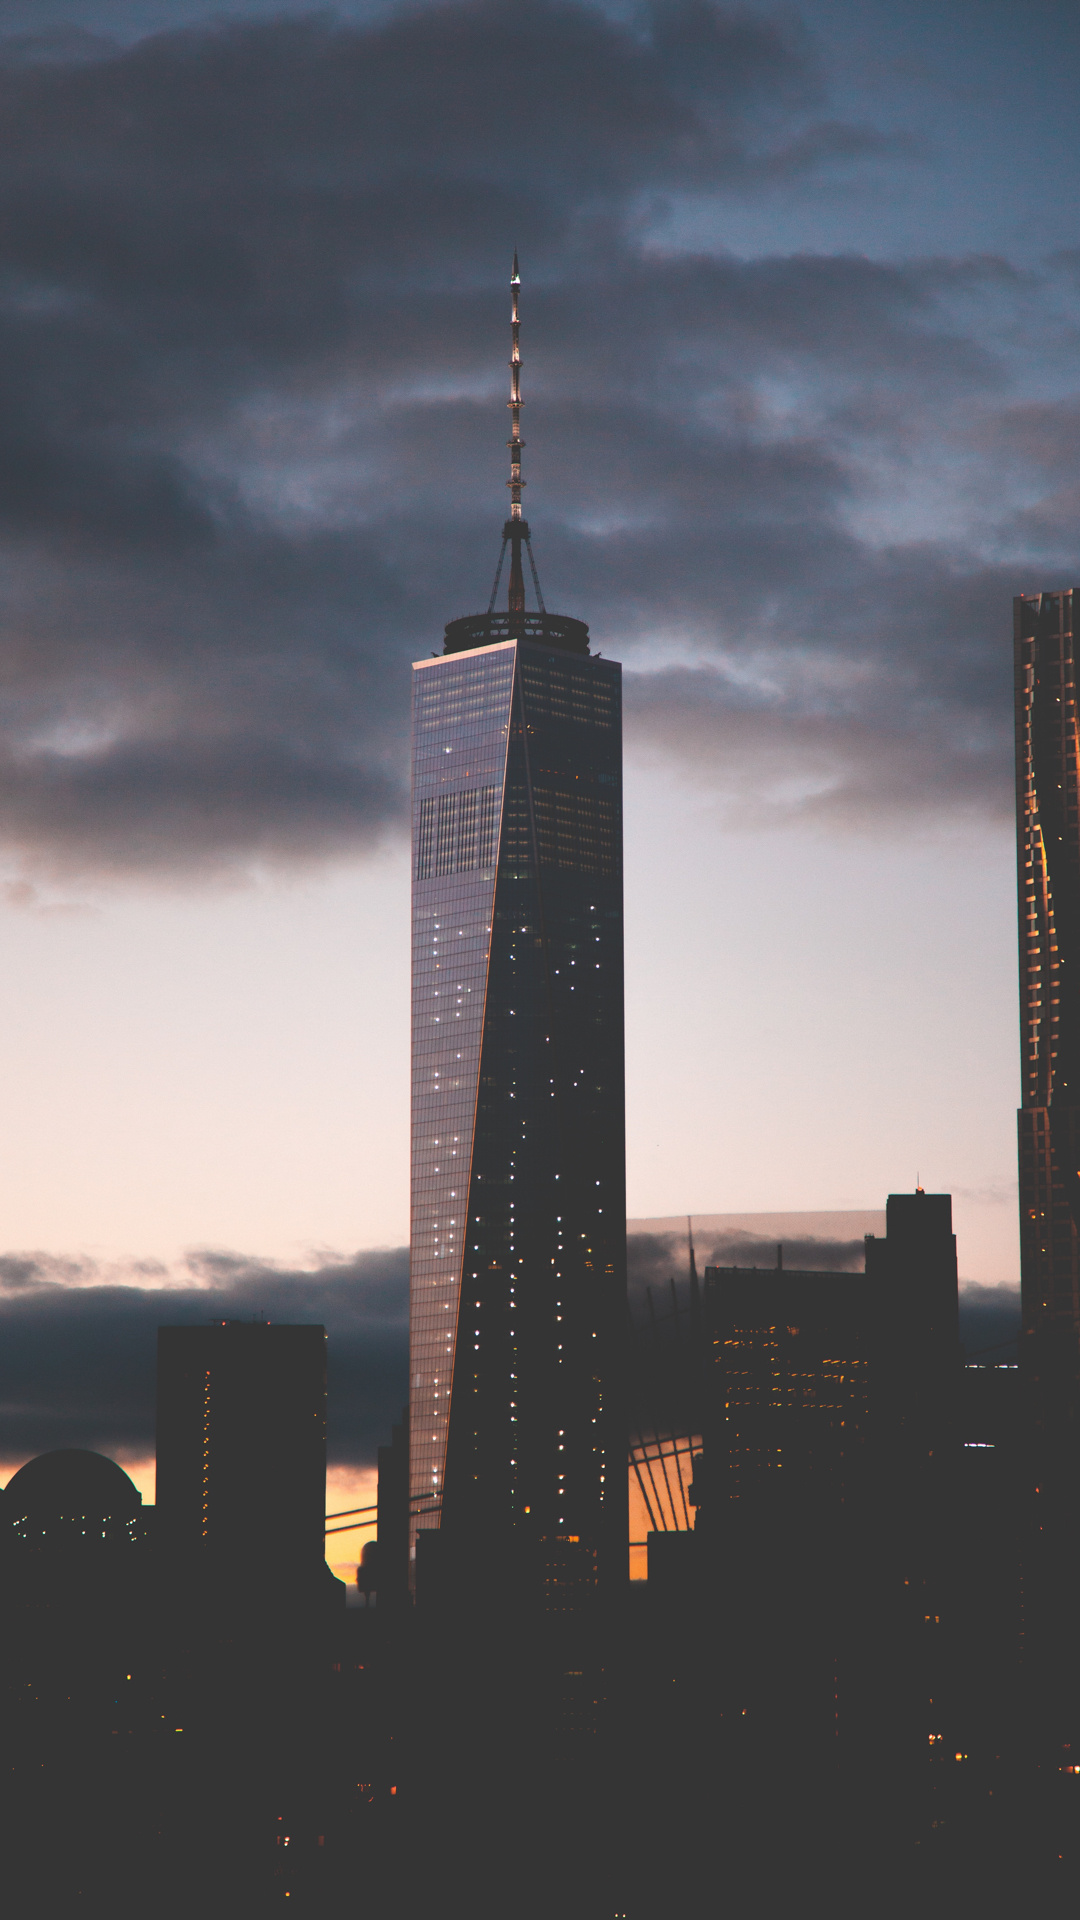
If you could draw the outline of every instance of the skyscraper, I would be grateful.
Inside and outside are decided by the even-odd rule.
[[[1078,818],[1078,745],[1072,590],[1017,598],[1014,603],[1014,677],[1015,681],[1022,1104],[1018,1115],[1022,1296],[1025,1331],[1075,1336],[1080,1329],[1080,956],[1080,822]]]
[[[448,623],[442,656],[417,662],[413,674],[413,887],[410,1493],[412,1553],[451,1561],[485,1581],[519,1575],[537,1592],[566,1585],[569,1564],[584,1589],[626,1569],[626,1440],[621,1381],[625,1314],[625,1232],[620,667],[590,652],[586,624],[545,610],[522,506],[517,257],[512,280],[511,505],[488,611]],[[529,559],[538,608],[525,612],[523,548]],[[506,611],[494,608],[507,548],[511,564]]]
[[[250,1582],[262,1579],[272,1588],[307,1582],[319,1587],[327,1580],[324,1558],[326,1439],[326,1333],[322,1326],[228,1321],[202,1325],[158,1328],[157,1435],[157,1510],[165,1548],[179,1573],[206,1572]]]

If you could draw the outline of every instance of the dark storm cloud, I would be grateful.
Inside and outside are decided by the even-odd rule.
[[[797,1271],[862,1271],[865,1263],[865,1247],[862,1237],[846,1240],[809,1235],[784,1239],[781,1243],[741,1231],[733,1231],[721,1237],[712,1248],[710,1264],[775,1268],[777,1264],[777,1245],[782,1244],[784,1268]]]
[[[0,65],[16,69],[27,66],[60,64],[69,65],[108,57],[117,51],[116,43],[112,39],[77,26],[57,26],[38,32],[20,32],[0,35]]]
[[[628,1283],[631,1317],[639,1327],[649,1327],[654,1316],[666,1327],[672,1319],[671,1281],[674,1277],[679,1316],[688,1313],[690,1305],[687,1247],[683,1234],[628,1234]],[[1015,1359],[1015,1344],[1020,1328],[1020,1295],[1017,1287],[964,1282],[959,1288],[959,1326],[961,1343],[968,1360],[978,1356],[1007,1363]],[[839,1240],[807,1235],[782,1241],[785,1271],[818,1271],[863,1272],[866,1261],[863,1239]],[[699,1274],[708,1265],[756,1268],[765,1274],[777,1267],[777,1241],[735,1229],[698,1248]],[[645,1289],[652,1290],[651,1313]]]
[[[631,736],[699,778],[741,788],[762,819],[802,810],[842,823],[1003,805],[1007,690],[999,660],[1009,592],[1038,581],[1031,564],[993,565],[966,524],[910,534],[888,517],[894,476],[964,456],[987,469],[1000,459],[993,435],[1039,438],[1012,413],[1000,340],[983,316],[1037,300],[1038,288],[1002,261],[688,257],[676,234],[690,202],[912,161],[894,133],[838,122],[814,47],[800,30],[691,1],[642,9],[632,27],[554,0],[512,9],[484,0],[349,26],[325,17],[185,30],[115,50],[98,40],[9,41],[0,66],[0,841],[31,870],[168,873],[349,852],[401,827],[408,660],[431,650],[447,617],[482,604],[502,510],[506,258],[515,240],[525,253],[530,505],[550,600],[590,616],[598,645],[629,660]],[[1068,516],[1047,433],[1043,496],[992,503],[1019,548],[1068,543]],[[761,780],[786,754],[794,780]]]
[[[229,1318],[324,1324],[328,1331],[328,1450],[333,1463],[371,1465],[408,1395],[407,1343],[408,1309],[407,1251],[367,1252],[314,1270],[292,1271],[225,1253],[205,1252],[188,1259],[192,1284],[163,1286],[164,1272],[150,1267],[135,1274],[147,1284],[102,1284],[93,1263],[23,1255],[0,1258],[0,1457],[15,1462],[52,1448],[74,1446],[130,1457],[153,1452],[157,1327]]]
[[[829,585],[812,561],[803,571],[803,607],[816,603],[830,642],[816,651],[784,649],[780,635],[760,631],[753,651],[627,677],[630,737],[640,752],[677,760],[687,774],[712,786],[741,824],[761,826],[801,818],[830,825],[873,827],[945,818],[1009,819],[1012,806],[1011,658],[1000,635],[1012,591],[1035,591],[1041,578],[1034,567],[950,568],[940,553],[926,548],[872,556],[851,553],[845,572],[849,592],[828,626]],[[836,542],[825,540],[821,558],[835,557]]]
[[[670,1280],[675,1279],[681,1306],[685,1304],[688,1281],[688,1248],[685,1234],[630,1233],[627,1239],[628,1283],[632,1312],[637,1319],[647,1312],[646,1289],[653,1291],[654,1308],[662,1312],[670,1305]],[[789,1270],[826,1271],[862,1271],[866,1254],[863,1239],[842,1240],[806,1235],[782,1240],[784,1265]],[[708,1265],[774,1269],[777,1262],[777,1241],[736,1228],[695,1248],[699,1277]]]
[[[627,1237],[627,1258],[628,1288],[633,1308],[644,1304],[646,1288],[663,1289],[671,1276],[682,1279],[687,1269],[687,1249],[685,1237],[675,1234],[629,1233]]]
[[[92,1261],[28,1254],[0,1256],[0,1458],[15,1464],[55,1447],[83,1447],[131,1459],[153,1452],[156,1336],[159,1325],[196,1324],[227,1318],[322,1324],[328,1328],[329,1455],[333,1464],[372,1465],[408,1397],[408,1255],[405,1248],[362,1254],[311,1269],[290,1270],[227,1252],[209,1250],[188,1258],[188,1284],[178,1285],[153,1261],[126,1270],[127,1285],[109,1284]],[[663,1320],[670,1312],[669,1277],[676,1277],[680,1313],[688,1307],[685,1242],[681,1235],[631,1234],[628,1239],[631,1310],[639,1324],[648,1321],[644,1287],[652,1286],[655,1310]],[[1019,1327],[1019,1295],[1015,1287],[966,1284],[960,1289],[960,1331],[966,1354],[1008,1359]],[[788,1269],[862,1270],[863,1244],[809,1237],[783,1242]],[[775,1267],[775,1243],[735,1231],[701,1252],[701,1263]]]
[[[959,1298],[960,1334],[966,1357],[970,1360],[977,1355],[1006,1364],[1016,1359],[1015,1344],[1019,1335],[1021,1322],[1019,1289],[1011,1286],[968,1283],[961,1286]]]

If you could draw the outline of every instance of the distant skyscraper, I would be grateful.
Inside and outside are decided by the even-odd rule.
[[[376,1579],[377,1604],[383,1614],[409,1604],[409,1586],[409,1415],[406,1407],[401,1423],[391,1427],[391,1445],[378,1447],[378,1476]]]
[[[158,1334],[157,1434],[157,1514],[163,1545],[183,1572],[207,1568],[274,1585],[321,1578],[324,1572],[326,1433],[326,1332],[321,1326],[228,1321],[199,1326],[161,1327]]]
[[[517,261],[512,283],[511,508],[488,612],[448,624],[443,655],[416,663],[413,679],[413,896],[410,1502],[413,1543],[440,1532],[439,1558],[465,1556],[477,1570],[532,1568],[539,1585],[564,1584],[571,1559],[587,1587],[598,1574],[626,1571],[626,1436],[621,1383],[625,1311],[625,1231],[620,667],[590,654],[586,624],[545,611],[522,516]],[[507,546],[511,558],[507,610],[493,610]],[[522,547],[529,557],[539,608],[526,614]]]
[[[867,1281],[879,1282],[882,1315],[877,1384],[884,1432],[891,1424],[901,1466],[910,1466],[911,1455],[944,1456],[954,1440],[960,1361],[957,1248],[952,1219],[952,1196],[946,1193],[926,1193],[920,1185],[914,1192],[888,1195],[885,1237],[866,1236],[865,1270]]]
[[[1080,1224],[1080,823],[1077,818],[1079,769],[1072,590],[1015,599],[1014,620],[1022,1101],[1018,1118],[1022,1296],[1025,1330],[1080,1330],[1078,1231]]]
[[[879,1292],[861,1273],[725,1268],[706,1267],[701,1311],[705,1389],[702,1459],[695,1460],[693,1496],[701,1532],[721,1535],[732,1513],[767,1519],[775,1527],[784,1511],[797,1510],[801,1518],[827,1503],[853,1502],[866,1483],[870,1411],[878,1386]]]

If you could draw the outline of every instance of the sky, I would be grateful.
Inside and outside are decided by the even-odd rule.
[[[78,1334],[82,1315],[172,1288],[176,1313],[198,1310],[208,1288],[303,1303],[347,1329],[379,1275],[400,1271],[407,1216],[408,665],[438,647],[445,620],[486,605],[505,507],[509,262],[521,254],[527,505],[547,605],[589,620],[594,645],[625,666],[628,1186],[631,1215],[874,1208],[915,1181],[954,1193],[962,1277],[984,1287],[1017,1282],[1014,1116],[1018,1087],[1011,757],[1011,596],[1074,584],[1080,495],[1080,222],[1075,143],[1080,27],[1074,6],[1000,0],[815,0],[801,7],[462,3],[296,8],[281,0],[0,0],[0,1009],[6,1098],[0,1111],[0,1313]],[[105,1415],[61,1416],[45,1383],[13,1402],[0,1450],[15,1465],[54,1431],[105,1445]],[[367,1472],[375,1440],[357,1414],[335,1457]],[[110,1448],[147,1454],[146,1411]]]

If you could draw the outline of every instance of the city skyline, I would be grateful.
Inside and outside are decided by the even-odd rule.
[[[551,596],[591,620],[594,647],[625,662],[628,1209],[632,1217],[873,1207],[915,1179],[954,1195],[962,1279],[1016,1285],[1016,1010],[1007,606],[1015,593],[1067,588],[1075,574],[1075,213],[1063,133],[1036,112],[1019,143],[1013,106],[1080,66],[1076,29],[1051,9],[1010,10],[941,22],[928,7],[807,6],[799,30],[769,15],[655,8],[634,33],[599,9],[540,7],[518,22],[484,8],[344,13],[339,26],[271,20],[256,5],[225,7],[235,29],[169,37],[203,17],[188,0],[36,0],[10,34],[70,29],[68,38],[0,44],[19,188],[9,207],[2,629],[10,672],[0,748],[0,1010],[9,1049],[0,1240],[15,1309],[38,1287],[210,1290],[233,1273],[270,1294],[292,1274],[350,1287],[407,1238],[408,856],[405,798],[407,665],[477,593],[501,482],[500,286],[515,242],[535,281],[530,358],[535,551]],[[441,92],[476,102],[527,55],[526,138],[511,202],[501,136],[446,121]],[[241,76],[290,74],[291,132],[266,93],[248,126]],[[399,148],[382,144],[370,72],[398,105]],[[602,142],[574,118],[578,84],[594,89]],[[314,152],[321,186],[310,204],[296,197]]]
[[[820,1881],[840,1915],[889,1899],[928,1914],[974,1900],[1054,1911],[1075,1875],[1080,1676],[1072,1614],[1080,1567],[1080,744],[1072,613],[1080,566],[1080,200],[1068,102],[1080,93],[1080,16],[1062,0],[532,0],[331,0],[6,0],[0,25],[0,1209],[0,1522],[7,1881],[45,1911],[103,1898],[121,1916],[365,1904],[408,1917],[462,1891],[474,1914],[663,1920],[717,1903],[780,1915]]]

